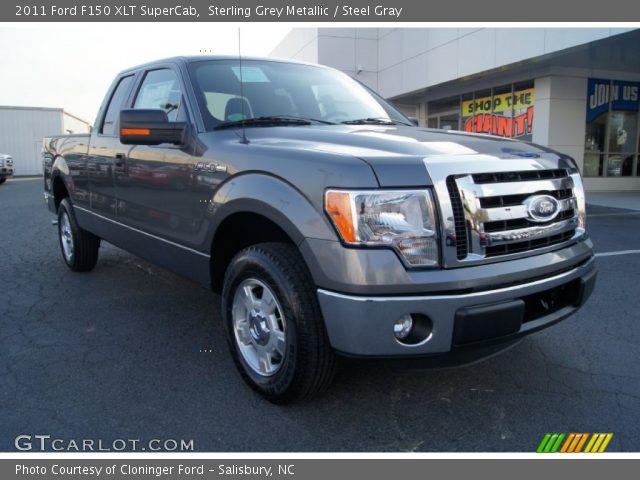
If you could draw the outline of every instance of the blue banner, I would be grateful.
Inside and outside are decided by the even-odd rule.
[[[611,109],[615,111],[638,111],[640,108],[640,82],[623,81],[600,79],[588,79],[587,106],[587,124],[593,121],[600,115],[608,111],[611,102]]]

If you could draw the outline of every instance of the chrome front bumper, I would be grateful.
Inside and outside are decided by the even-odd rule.
[[[330,341],[335,351],[352,356],[379,357],[423,356],[449,353],[457,350],[484,344],[503,342],[507,345],[520,337],[551,325],[576,312],[592,292],[596,276],[593,256],[580,265],[557,275],[507,287],[464,294],[407,296],[363,296],[347,295],[320,289],[318,295]],[[393,331],[394,321],[406,314],[424,314],[432,321],[432,330],[428,340],[416,345],[405,345],[396,340]],[[547,296],[560,291],[566,298],[558,302],[559,307],[528,319],[527,312],[531,310],[531,305],[524,305],[539,300],[544,302]],[[486,335],[476,335],[483,332],[483,324],[477,322],[487,322]],[[507,331],[500,327],[501,323],[508,326]],[[521,307],[519,311],[512,308],[514,304]],[[491,334],[496,331],[500,332],[496,337]]]

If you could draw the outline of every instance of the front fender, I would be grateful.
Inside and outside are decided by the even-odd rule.
[[[211,242],[219,225],[232,214],[243,212],[248,212],[261,215],[272,221],[285,231],[295,244],[300,245],[306,237],[327,240],[338,240],[336,234],[325,215],[308,200],[304,193],[280,178],[263,173],[245,173],[233,177],[226,182],[218,189],[213,197],[207,210],[207,216],[211,224],[209,235],[209,241]]]

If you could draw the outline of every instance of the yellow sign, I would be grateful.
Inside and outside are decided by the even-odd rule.
[[[486,97],[462,102],[462,116],[464,117],[480,113],[496,113],[510,111],[513,107],[515,110],[526,109],[534,105],[535,97],[535,89],[531,88],[510,93],[501,94],[491,97]]]

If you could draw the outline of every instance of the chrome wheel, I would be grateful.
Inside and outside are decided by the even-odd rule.
[[[261,376],[271,376],[278,372],[283,365],[286,351],[286,323],[279,303],[271,289],[262,282],[256,279],[250,278],[241,282],[235,291],[232,307],[232,319],[236,343],[239,351],[245,361],[252,370]]]
[[[69,263],[72,259],[74,251],[73,240],[73,236],[70,221],[67,212],[63,212],[60,217],[59,224],[59,229],[63,254],[66,259]]]

